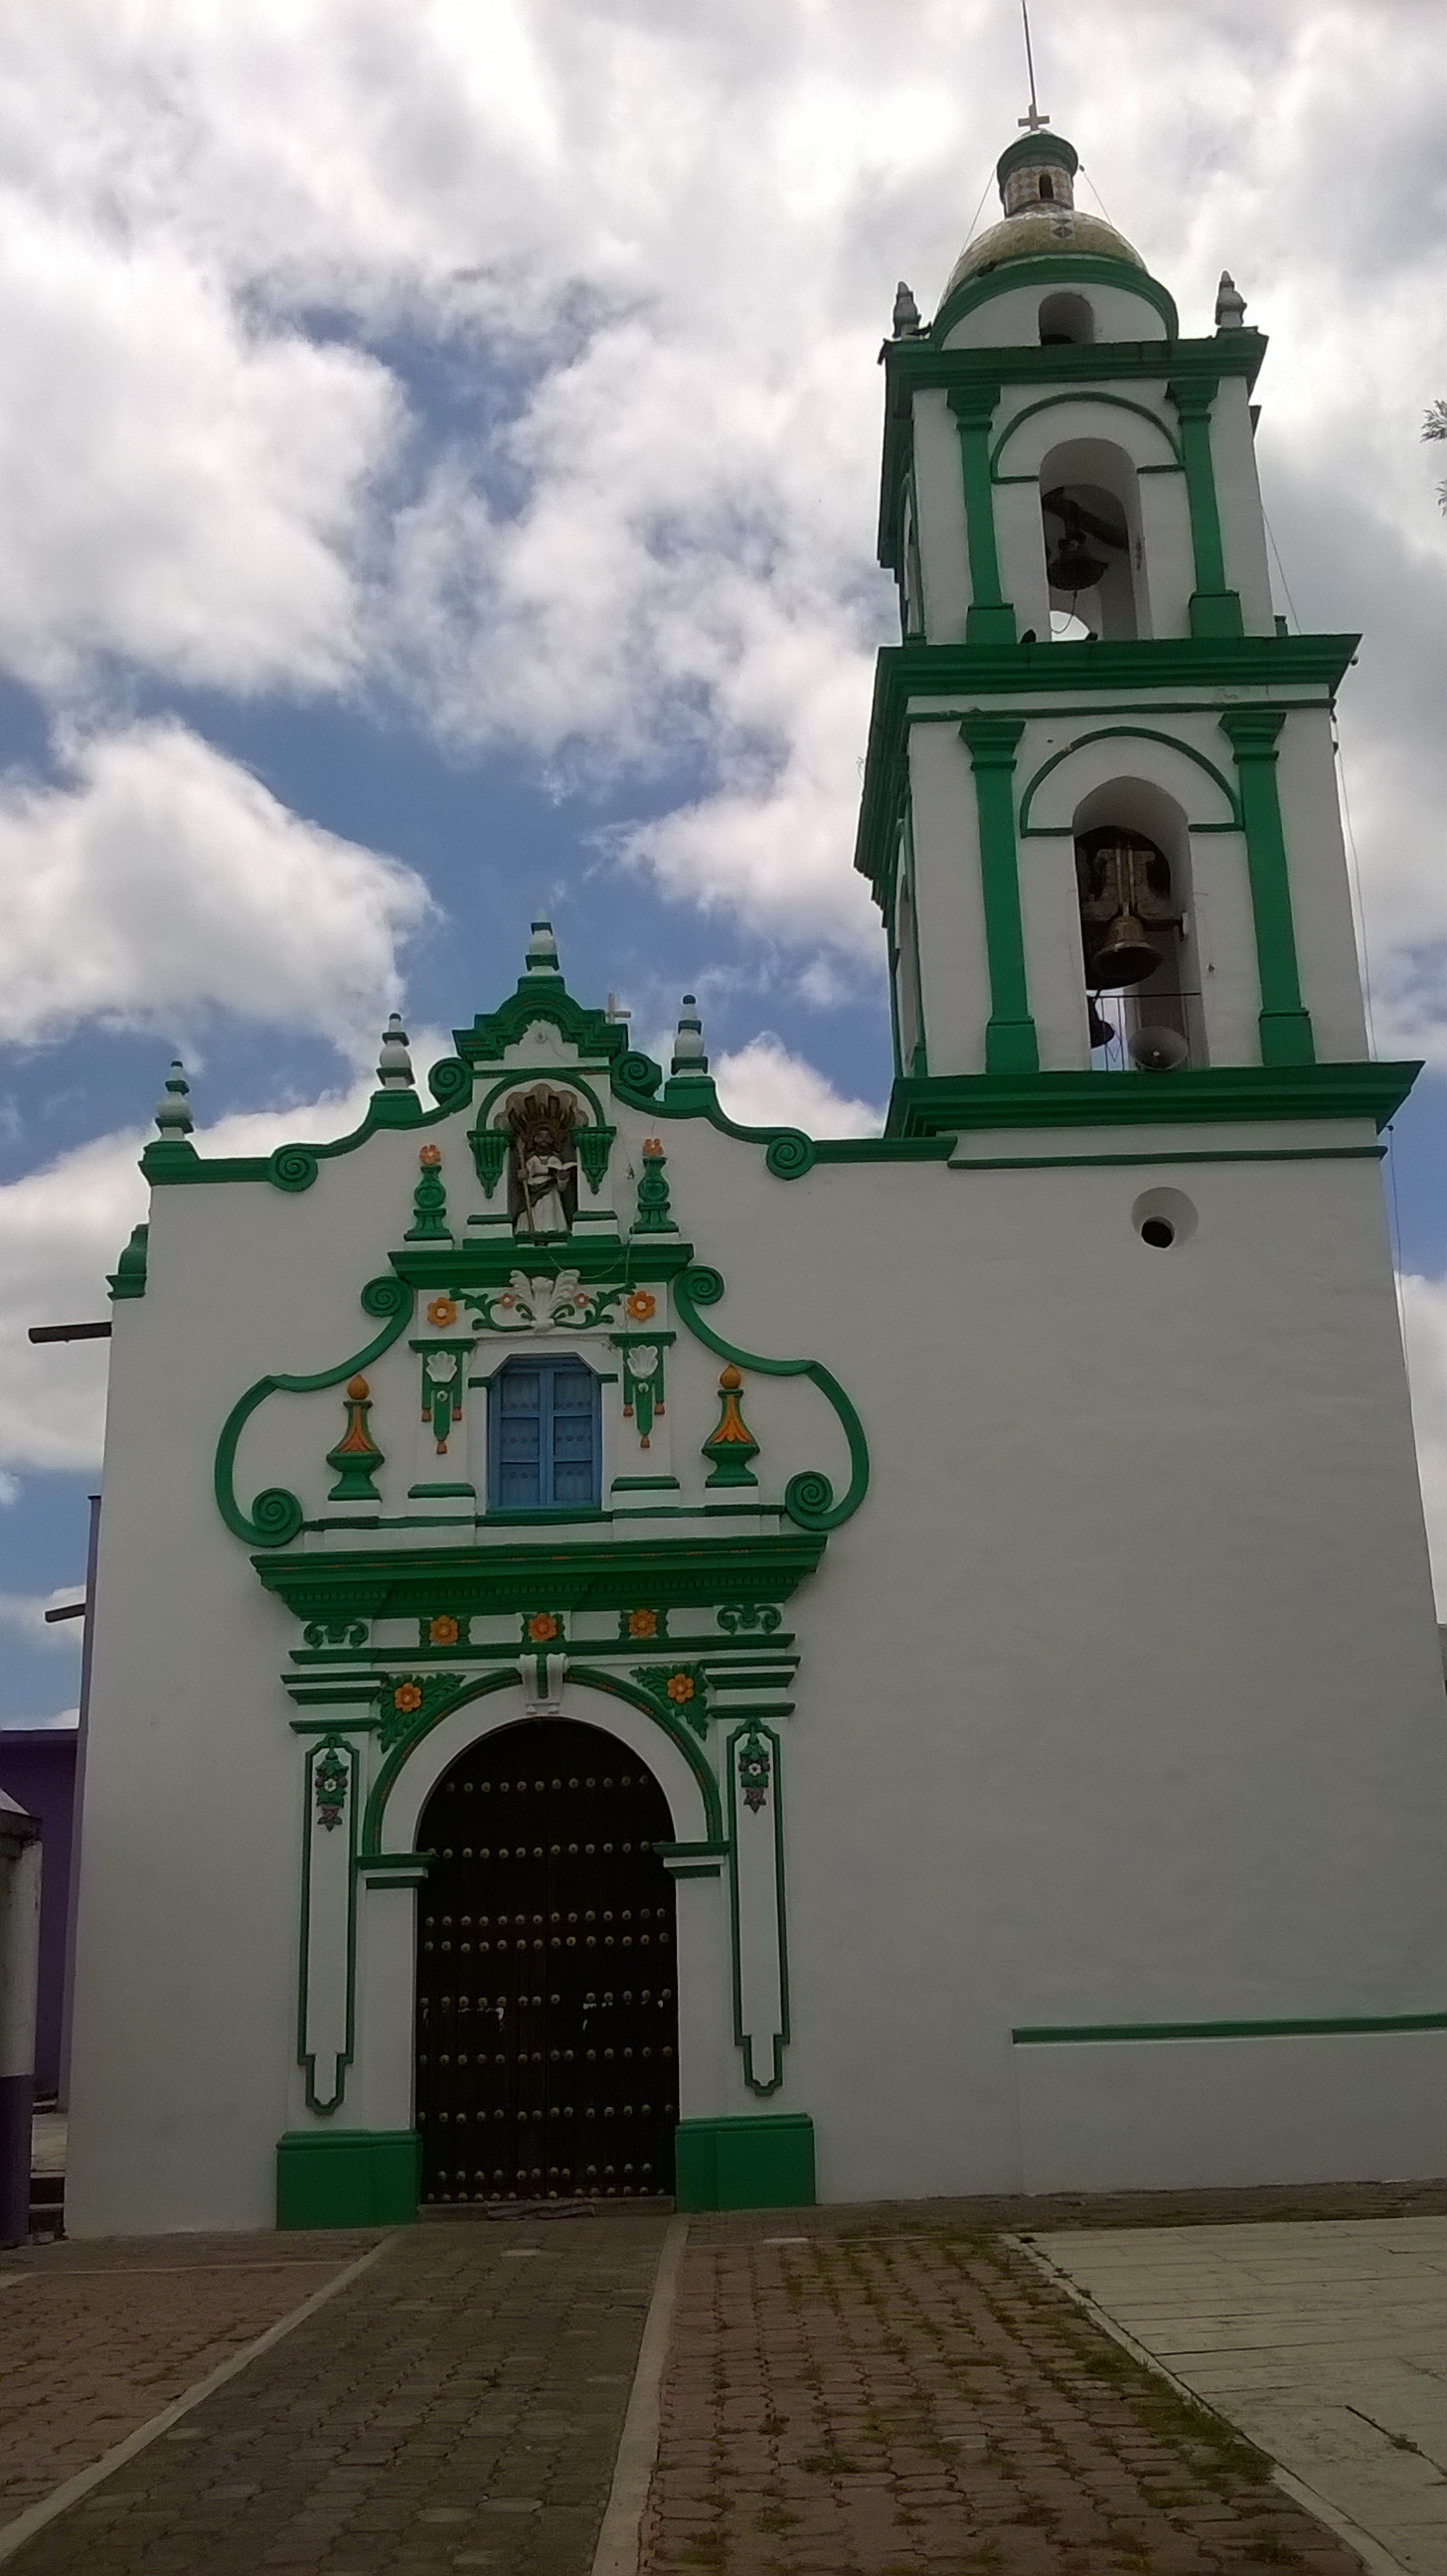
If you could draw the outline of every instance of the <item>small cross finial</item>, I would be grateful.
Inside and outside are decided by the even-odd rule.
[[[1017,120],[1018,125],[1034,134],[1051,121],[1048,115],[1038,110],[1031,38],[1028,14],[1028,0],[1021,0],[1023,30],[1030,91],[1029,113]]]

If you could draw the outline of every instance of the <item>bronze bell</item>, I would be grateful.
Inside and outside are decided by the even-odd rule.
[[[1046,569],[1048,584],[1052,590],[1072,595],[1093,590],[1108,569],[1105,559],[1092,555],[1078,534],[1068,533],[1047,560]]]
[[[1092,980],[1097,989],[1116,989],[1134,986],[1146,980],[1162,962],[1160,951],[1152,942],[1138,916],[1131,910],[1124,910],[1112,921],[1105,938],[1095,950],[1090,962]]]

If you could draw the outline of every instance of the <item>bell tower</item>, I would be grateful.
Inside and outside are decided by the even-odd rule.
[[[1183,338],[1172,297],[1113,226],[1075,205],[1076,152],[1065,138],[1034,126],[998,162],[1002,218],[966,246],[927,325],[902,287],[889,342],[879,550],[898,585],[902,641],[880,653],[856,860],[874,888],[888,934],[897,1067],[888,1132],[902,1136],[1077,1130],[1389,1117],[1416,1070],[1369,1063],[1333,768],[1330,708],[1357,638],[1289,635],[1272,610],[1250,397],[1267,347],[1224,274],[1210,336]]]

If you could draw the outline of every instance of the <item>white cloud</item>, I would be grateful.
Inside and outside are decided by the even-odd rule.
[[[0,1508],[11,1508],[19,1501],[23,1489],[19,1479],[8,1471],[0,1468]]]
[[[137,1165],[145,1136],[139,1130],[112,1133],[64,1155],[49,1166],[0,1188],[0,1456],[12,1467],[91,1469],[99,1465],[103,1440],[107,1347],[104,1341],[32,1346],[26,1338],[31,1323],[98,1319],[108,1313],[106,1281],[134,1225],[146,1216],[148,1192]],[[371,1077],[344,1093],[307,1104],[229,1117],[195,1135],[199,1150],[216,1155],[263,1153],[290,1139],[323,1139],[345,1132],[361,1120]],[[435,1051],[429,1042],[418,1051],[419,1064]]]
[[[357,585],[348,557],[363,525],[367,483],[386,462],[398,421],[396,387],[374,359],[250,316],[178,242],[140,227],[124,240],[52,215],[12,188],[0,194],[0,337],[6,350],[6,401],[0,416],[0,663],[43,689],[74,688],[100,657],[119,657],[183,679],[248,691],[279,682],[332,686],[357,664]]]
[[[78,1640],[78,1623],[67,1621],[47,1625],[45,1615],[48,1610],[72,1603],[81,1596],[84,1588],[83,1570],[78,1584],[63,1585],[47,1593],[32,1594],[0,1593],[0,1627],[24,1638],[30,1643],[74,1647]]]
[[[883,1122],[882,1109],[842,1094],[807,1061],[790,1053],[776,1036],[765,1032],[714,1062],[713,1070],[721,1107],[735,1120],[748,1125],[789,1124],[818,1138],[880,1133]]]
[[[85,1018],[173,1034],[207,1006],[222,1007],[266,1024],[321,1031],[351,1053],[369,1045],[397,993],[396,945],[428,907],[422,881],[399,864],[337,837],[287,811],[256,777],[175,722],[159,721],[70,741],[66,783],[57,788],[15,778],[0,786],[0,872],[8,939],[6,1022],[11,1041],[49,1037]]]

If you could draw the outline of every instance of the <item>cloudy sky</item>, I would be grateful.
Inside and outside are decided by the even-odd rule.
[[[43,1602],[73,1593],[100,1447],[104,1347],[31,1351],[27,1323],[103,1313],[102,1278],[144,1203],[134,1163],[170,1053],[185,1054],[206,1144],[233,1151],[350,1123],[385,1012],[400,1001],[424,1053],[513,982],[529,911],[551,908],[575,989],[625,999],[647,1044],[696,988],[729,1106],[834,1132],[870,1125],[888,1087],[881,943],[850,853],[874,645],[896,633],[891,592],[872,561],[882,336],[900,275],[931,310],[1025,101],[1014,0],[247,0],[0,0],[0,833],[8,1042],[0,1082],[0,1718],[42,1720],[74,1702],[76,1630],[44,1631]],[[1270,339],[1259,450],[1286,611],[1301,626],[1365,631],[1341,726],[1380,1051],[1421,1053],[1430,1070],[1397,1127],[1394,1189],[1428,1497],[1447,1569],[1447,777],[1443,699],[1447,540],[1420,415],[1447,387],[1447,49],[1437,0],[1034,0],[1041,102],[1083,153],[1086,187],[1176,293],[1187,332],[1209,331],[1217,272],[1229,266]]]

